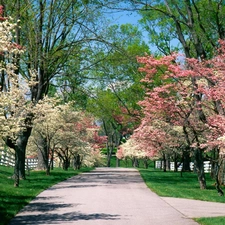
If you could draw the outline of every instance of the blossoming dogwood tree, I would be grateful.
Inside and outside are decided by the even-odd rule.
[[[136,144],[131,137],[127,141],[120,145],[116,153],[116,157],[119,159],[125,160],[127,162],[128,159],[131,159],[132,163],[132,164],[134,167],[138,167],[139,165],[139,159],[143,159],[144,161],[144,165],[146,169],[148,166],[147,160],[150,158],[147,154],[148,154],[148,152],[142,149],[138,146]]]
[[[25,178],[25,150],[26,146],[31,130],[32,110],[33,104],[31,101],[27,101],[26,97],[29,92],[29,88],[34,85],[33,78],[36,75],[31,71],[29,71],[30,79],[28,80],[23,79],[18,72],[18,67],[17,63],[18,61],[19,55],[23,53],[24,49],[19,45],[13,42],[14,38],[14,32],[17,24],[13,22],[12,18],[8,17],[7,18],[3,17],[3,8],[1,5],[0,8],[0,76],[1,80],[0,87],[0,134],[3,139],[8,146],[15,150],[15,173],[14,171],[15,178],[15,182],[14,186],[19,186],[19,175],[21,178]]]
[[[81,166],[95,166],[101,164],[102,156],[100,150],[100,145],[107,140],[100,138],[96,132],[98,129],[98,127],[94,125],[94,118],[84,112],[80,111],[76,111],[67,104],[67,105],[59,107],[61,108],[60,116],[62,121],[62,126],[56,134],[54,138],[55,145],[54,150],[57,156],[59,157],[63,164],[63,167],[66,171],[73,161],[74,169],[80,169]]]
[[[176,136],[170,136],[168,139],[168,134],[163,126],[154,129],[156,121],[161,121],[171,126],[177,126],[182,128],[185,143],[193,153],[197,173],[201,189],[206,188],[206,182],[204,172],[204,167],[203,160],[205,151],[212,151],[216,149],[221,149],[224,145],[222,137],[224,136],[225,106],[224,96],[225,92],[225,63],[224,59],[225,55],[225,41],[219,41],[220,46],[213,59],[201,61],[197,59],[192,59],[186,58],[182,60],[180,55],[175,54],[157,59],[151,56],[139,57],[138,62],[143,64],[143,67],[139,70],[147,74],[143,80],[146,88],[146,96],[144,100],[138,103],[143,107],[144,116],[141,126],[136,130],[135,137],[137,144],[153,155],[157,154],[163,146],[171,147],[175,142],[170,140]],[[153,142],[158,136],[161,142],[157,141],[158,145],[154,145]],[[159,82],[157,86],[154,84],[156,77]],[[153,126],[153,130],[149,129]],[[154,133],[158,134],[152,135]]]
[[[101,145],[107,140],[103,137],[99,137],[97,133],[98,127],[92,125],[94,120],[90,115],[87,115],[83,112],[74,110],[74,109],[70,103],[64,104],[59,104],[58,99],[45,97],[43,100],[39,101],[35,108],[35,110],[34,125],[31,137],[29,141],[28,149],[34,154],[37,154],[37,149],[40,154],[38,154],[39,161],[42,157],[47,176],[50,174],[50,168],[53,163],[53,159],[59,159],[64,170],[67,170],[74,161],[74,168],[79,169],[81,165],[90,166],[101,164],[102,157],[100,151]]]

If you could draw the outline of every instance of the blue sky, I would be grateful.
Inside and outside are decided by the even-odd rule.
[[[130,23],[136,25],[137,25],[139,19],[141,18],[140,15],[139,15],[135,12],[119,12],[115,13],[112,13],[111,16],[116,20],[114,21],[120,24],[126,23]]]
[[[129,23],[134,25],[138,25],[138,20],[142,19],[141,18],[141,17],[138,13],[134,12],[128,12],[124,11],[126,12],[119,12],[111,13],[109,17],[111,19],[112,19],[114,24],[124,24]],[[148,45],[148,40],[149,40],[147,36],[148,36],[147,32],[143,31],[142,33],[145,41]],[[142,29],[140,25],[139,24],[140,30]]]

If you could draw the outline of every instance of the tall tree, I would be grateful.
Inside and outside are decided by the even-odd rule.
[[[21,160],[25,157],[23,150],[23,145],[27,143],[27,139],[22,137],[29,135],[31,131],[31,123],[32,109],[33,105],[32,102],[27,102],[26,95],[29,91],[29,87],[33,88],[31,87],[36,84],[33,80],[35,74],[30,73],[31,79],[26,82],[20,77],[18,72],[19,66],[20,55],[24,52],[23,47],[18,44],[14,42],[14,31],[17,30],[17,24],[13,22],[11,18],[2,17],[4,8],[0,5],[1,22],[0,20],[1,32],[1,63],[1,82],[0,91],[1,99],[0,103],[1,119],[1,125],[3,125],[1,131],[1,136],[4,140],[7,145],[15,150],[16,161],[15,172],[15,186],[17,187],[19,184],[19,176],[24,177],[25,171],[24,175],[20,170],[24,165]]]
[[[223,97],[224,91],[224,59],[224,41],[220,41],[220,47],[212,60],[204,60],[200,62],[198,59],[186,59],[185,64],[180,64],[177,60],[178,55],[167,56],[157,59],[151,56],[138,58],[138,61],[144,64],[144,67],[140,70],[146,73],[146,77],[142,81],[148,83],[154,82],[154,77],[157,73],[161,73],[161,85],[149,90],[148,86],[145,100],[139,103],[143,107],[145,116],[140,127],[137,129],[136,142],[142,140],[143,144],[145,143],[146,147],[150,149],[155,146],[148,147],[152,140],[146,139],[147,132],[151,132],[147,127],[153,126],[156,121],[167,123],[173,126],[178,126],[183,128],[183,134],[185,138],[186,145],[192,149],[194,157],[196,170],[198,175],[199,184],[202,189],[206,188],[206,184],[203,161],[204,157],[204,152],[213,150],[223,148],[224,143],[219,140],[223,139],[224,129],[224,101]],[[166,145],[171,146],[171,138],[165,138]],[[159,127],[163,128],[160,132],[164,138],[165,129],[161,126]],[[158,151],[160,149],[154,148],[152,150]],[[222,193],[220,189],[217,186],[219,193]]]
[[[151,0],[147,1],[143,0],[137,1],[136,0],[122,1],[115,0],[113,1],[101,1],[103,6],[111,10],[119,10],[124,13],[135,12],[139,13],[142,17],[141,23],[149,34],[149,39],[150,43],[157,47],[162,54],[169,54],[177,49],[179,42],[181,45],[181,50],[185,53],[186,57],[203,58],[211,58],[214,50],[217,45],[217,39],[223,39],[225,34],[225,30],[224,13],[225,7],[222,1],[216,1],[202,0],[198,1],[184,0],[178,1],[180,0],[153,1]]]
[[[105,132],[108,137],[108,143],[107,147],[108,153],[108,166],[110,165],[110,161],[112,150],[119,145],[122,137],[131,134],[133,129],[138,123],[139,109],[141,108],[137,105],[137,101],[141,99],[144,93],[139,82],[143,75],[137,71],[139,65],[136,60],[136,55],[142,55],[146,52],[149,52],[148,46],[142,41],[141,33],[136,26],[132,26],[131,24],[125,24],[120,26],[116,25],[109,27],[107,36],[111,46],[110,52],[99,51],[96,55],[97,59],[104,57],[104,61],[99,61],[99,63],[95,64],[94,70],[90,71],[90,75],[95,82],[90,82],[91,87],[88,88],[90,98],[88,101],[88,105],[87,110],[89,110],[102,120],[102,124],[104,128]]]

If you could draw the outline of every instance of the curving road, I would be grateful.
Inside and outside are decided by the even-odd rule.
[[[140,175],[136,169],[116,168],[97,168],[96,170],[76,176],[58,184],[43,192],[39,195],[28,205],[11,221],[10,225],[36,225],[34,224],[47,225],[53,224],[72,225],[72,224],[81,225],[160,225],[164,224],[169,225],[197,225],[191,218],[209,214],[209,209],[215,211],[214,216],[225,215],[225,204],[219,203],[213,203],[205,207],[204,202],[198,201],[191,202],[179,199],[167,198],[161,198],[147,188]]]

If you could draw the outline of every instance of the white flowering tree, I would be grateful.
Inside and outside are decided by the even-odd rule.
[[[70,165],[74,162],[74,168],[79,169],[81,165],[92,166],[100,163],[102,158],[98,146],[99,138],[96,138],[95,132],[98,128],[93,124],[94,118],[80,111],[75,111],[70,103],[61,105],[56,98],[51,98],[45,97],[43,100],[39,101],[34,110],[35,112],[34,125],[31,137],[28,146],[28,151],[32,152],[32,154],[38,154],[39,161],[43,159],[43,164],[47,175],[49,175],[51,166],[53,163],[53,159],[59,159],[63,169],[67,170]]]
[[[143,159],[144,161],[145,168],[149,167],[147,161],[150,157],[147,152],[143,149],[142,150],[134,140],[130,138],[131,139],[129,139],[121,145],[120,145],[118,150],[116,154],[117,158],[120,159],[124,160],[131,159],[133,166],[138,167],[138,161],[139,159]]]
[[[34,85],[33,78],[35,75],[30,71],[28,72],[30,78],[26,80],[19,73],[18,61],[21,54],[23,54],[24,50],[20,45],[15,43],[15,32],[17,25],[12,18],[8,17],[7,18],[3,17],[3,7],[0,5],[0,82],[0,135],[8,146],[15,150],[15,182],[14,186],[19,186],[19,178],[25,178],[25,151],[27,142],[31,132],[33,114],[32,109],[34,104],[26,98],[32,85]]]
[[[100,150],[103,144],[107,142],[107,138],[98,136],[98,131],[99,127],[95,125],[94,121],[94,117],[84,112],[80,111],[74,111],[70,104],[62,105],[59,116],[62,122],[62,126],[56,134],[54,140],[54,150],[55,154],[60,160],[62,164],[63,169],[67,170],[69,166],[73,163],[74,169],[80,169],[81,166],[96,166],[102,163],[102,156]]]

